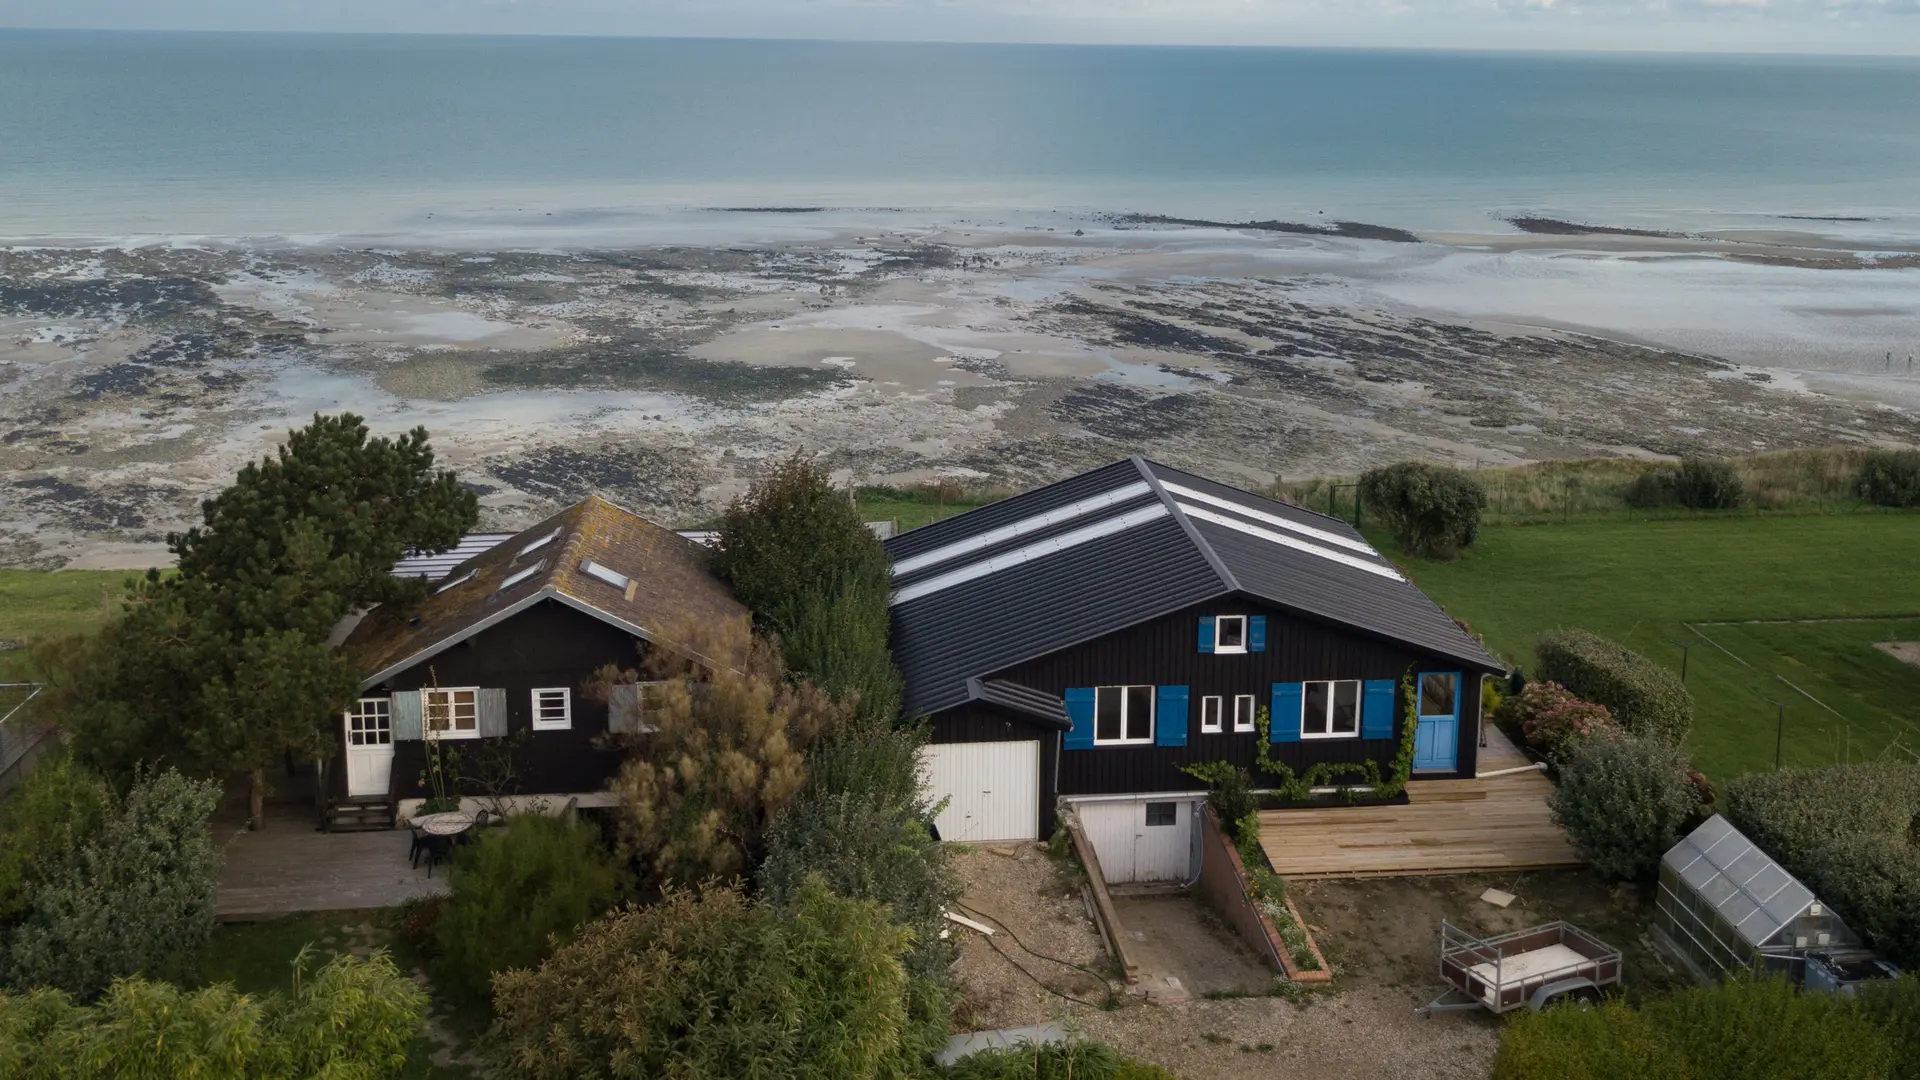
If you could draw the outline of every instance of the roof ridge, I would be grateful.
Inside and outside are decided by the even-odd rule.
[[[1160,479],[1149,466],[1149,462],[1140,455],[1131,455],[1130,459],[1143,479],[1209,565],[1224,588],[1231,592],[1241,591],[1237,579],[1180,506],[1165,489]]]

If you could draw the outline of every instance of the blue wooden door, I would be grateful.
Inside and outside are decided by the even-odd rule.
[[[1457,768],[1462,679],[1460,672],[1448,673],[1421,673],[1418,684],[1419,712],[1413,767],[1417,770],[1451,771]]]

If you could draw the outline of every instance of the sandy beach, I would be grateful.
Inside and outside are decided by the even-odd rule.
[[[1920,424],[1920,247],[1844,229],[1829,237],[1812,227],[1693,235],[1541,234],[1503,228],[1398,242],[1275,230],[1142,224],[1093,215],[1020,222],[845,221],[768,213],[740,215],[713,244],[580,245],[391,247],[339,242],[0,249],[0,566],[145,566],[162,557],[165,532],[189,524],[199,500],[315,411],[355,410],[384,433],[426,424],[442,457],[480,494],[487,525],[510,527],[593,490],[672,523],[705,520],[772,458],[804,447],[852,483],[908,482],[933,477],[1027,486],[1132,452],[1246,483],[1358,469],[1409,455],[1480,465],[1576,455],[1723,453],[1837,442],[1915,443]]]

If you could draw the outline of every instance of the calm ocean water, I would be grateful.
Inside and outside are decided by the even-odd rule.
[[[1920,236],[1920,61],[1891,59],[1525,55],[1314,50],[979,46],[635,39],[222,35],[0,31],[0,236],[385,233],[431,236],[436,229],[622,225],[729,204],[894,207],[986,213],[1121,211],[1231,217],[1345,217],[1413,228],[1487,229],[1500,214],[1538,212],[1622,225],[1809,228],[1860,235]],[[1879,219],[1866,223],[1788,221],[1794,216]]]

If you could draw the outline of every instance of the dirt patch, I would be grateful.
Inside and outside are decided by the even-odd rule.
[[[1920,666],[1920,642],[1883,642],[1874,644],[1876,648],[1905,663]]]
[[[1042,849],[1027,845],[1001,855],[975,848],[957,859],[967,890],[964,905],[1003,928],[990,940],[965,932],[955,971],[965,991],[958,1023],[972,1029],[1063,1021],[1135,1058],[1160,1064],[1186,1080],[1239,1080],[1250,1075],[1411,1080],[1485,1077],[1491,1062],[1498,1027],[1491,1017],[1450,1017],[1428,1021],[1415,1016],[1414,1007],[1431,996],[1400,963],[1386,965],[1384,978],[1369,965],[1341,974],[1334,989],[1275,996],[1202,996],[1184,1004],[1152,1005],[1085,970],[1106,971],[1104,952],[1080,898],[1075,872],[1058,870]],[[1171,948],[1202,946],[1211,954],[1231,946],[1211,939],[1205,914],[1196,912],[1196,923]],[[1147,915],[1153,929],[1170,933],[1156,917],[1172,918],[1193,900],[1124,900],[1128,908],[1165,904]],[[1401,914],[1389,908],[1368,916],[1389,923]],[[1406,883],[1384,882],[1382,901]],[[1112,993],[1114,1008],[1100,1008]]]

